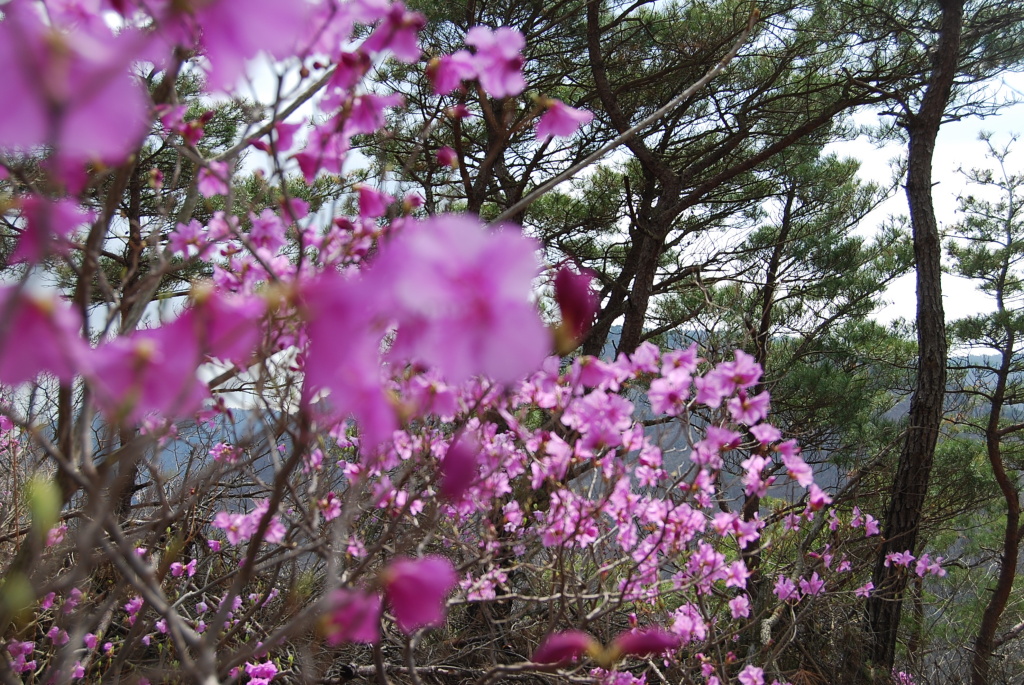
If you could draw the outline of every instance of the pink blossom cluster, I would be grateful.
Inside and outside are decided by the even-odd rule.
[[[49,667],[48,680],[89,678],[137,643],[215,678],[270,684],[282,671],[286,641],[313,632],[332,649],[405,635],[411,664],[419,631],[441,628],[461,605],[510,602],[524,576],[560,589],[514,601],[551,607],[573,599],[583,611],[542,621],[531,660],[549,670],[592,659],[594,679],[610,685],[643,685],[647,677],[627,670],[632,658],[675,660],[744,629],[756,618],[748,590],[751,552],[771,552],[764,535],[790,536],[832,504],[794,441],[767,420],[771,401],[755,359],[741,350],[717,365],[700,359],[697,346],[663,352],[650,342],[616,359],[547,356],[576,349],[598,307],[588,274],[561,267],[551,279],[562,322],[549,331],[535,306],[539,245],[508,224],[485,228],[477,217],[424,213],[422,199],[351,181],[349,155],[360,137],[380,132],[404,97],[364,83],[370,71],[388,59],[416,65],[424,17],[397,1],[98,0],[46,3],[11,0],[0,19],[0,76],[10,103],[0,111],[0,170],[19,179],[30,161],[47,182],[26,184],[3,210],[18,238],[12,258],[35,276],[59,258],[77,275],[98,264],[107,240],[120,240],[116,196],[99,212],[91,202],[150,144],[179,150],[194,170],[194,200],[208,202],[204,221],[183,214],[144,238],[130,238],[158,279],[195,267],[212,276],[191,286],[187,304],[133,319],[131,298],[118,302],[102,272],[93,273],[103,304],[92,308],[85,277],[74,301],[23,278],[0,288],[0,382],[8,389],[55,380],[77,419],[75,438],[53,442],[29,419],[20,418],[4,399],[3,449],[15,451],[35,442],[90,503],[115,491],[129,465],[149,480],[131,505],[146,521],[94,519],[86,506],[44,523],[40,559],[103,547],[123,582],[105,598],[66,585],[66,566],[34,587],[23,632],[5,639],[6,662],[16,674]],[[311,96],[314,113],[301,121],[277,107],[228,154],[202,158],[211,110],[187,120],[190,108],[137,78],[145,69],[171,79],[182,70],[205,77],[205,95],[233,94],[251,59],[262,53],[293,67],[303,86],[321,85]],[[465,36],[466,49],[432,60],[426,70],[439,98],[477,85],[491,99],[523,95],[523,37],[511,28],[475,26]],[[780,608],[846,586],[851,563],[827,546],[798,567],[772,569]],[[269,155],[284,190],[271,206],[229,211],[243,149]],[[263,441],[226,437],[233,423],[222,376],[238,381],[229,390],[281,401],[261,414]],[[299,595],[278,585],[289,562],[327,569],[307,605],[276,627],[260,621]],[[540,96],[534,114],[539,146],[551,136],[571,136],[594,115]],[[354,215],[315,208],[287,193],[289,179],[337,181],[351,196]],[[764,685],[764,669],[731,655],[724,663],[699,665],[707,684],[732,676],[745,685]],[[756,502],[772,493],[783,472],[796,487],[784,520]],[[196,460],[172,475],[148,454],[187,444]],[[904,552],[888,561],[940,576],[940,560]],[[647,410],[677,434],[674,445],[644,423]],[[877,535],[877,521],[855,509],[850,526]],[[616,613],[633,612],[628,629],[597,624]],[[155,167],[142,175],[154,190],[172,181]],[[89,620],[104,615],[92,632],[69,629],[72,619]],[[578,588],[558,584],[581,568],[587,571]],[[438,161],[454,167],[458,153],[441,148]],[[93,411],[100,457],[92,462]],[[471,114],[461,101],[449,109],[456,118]],[[188,444],[205,427],[217,438]]]

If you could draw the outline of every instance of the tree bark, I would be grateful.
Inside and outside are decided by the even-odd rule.
[[[909,114],[904,125],[909,135],[908,174],[906,188],[910,213],[916,266],[918,359],[917,380],[911,403],[908,428],[900,456],[883,530],[884,539],[878,550],[873,577],[875,589],[866,605],[870,633],[869,660],[886,674],[892,670],[908,569],[884,563],[889,553],[915,549],[942,416],[945,392],[947,347],[941,289],[941,244],[933,206],[931,169],[936,139],[951,93],[958,66],[965,0],[940,0],[941,20],[930,76],[918,112]]]

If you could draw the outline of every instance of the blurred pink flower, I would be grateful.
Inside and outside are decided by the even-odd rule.
[[[426,18],[418,12],[407,11],[403,3],[397,0],[391,3],[391,5],[383,20],[360,47],[370,54],[390,50],[398,61],[413,63],[419,59],[421,52],[417,39],[417,34],[426,24]]]
[[[247,363],[262,336],[260,322],[266,310],[266,302],[262,297],[246,296],[223,292],[208,286],[199,286],[193,292],[194,306],[180,317],[193,325],[204,353],[212,357],[234,362],[243,366]]]
[[[308,31],[307,18],[309,2],[281,2],[277,0],[252,0],[242,3],[231,0],[207,0],[202,2],[171,3],[174,8],[185,8],[186,12],[168,17],[168,22],[178,18],[180,24],[177,28],[182,37],[190,35],[197,37],[203,53],[210,63],[208,67],[207,86],[210,90],[230,89],[245,72],[246,62],[262,51],[278,58],[290,56]]]
[[[550,137],[572,137],[581,126],[590,122],[594,116],[592,112],[571,107],[556,99],[548,99],[546,103],[547,109],[537,122],[536,129],[536,135],[538,139],[543,140]]]
[[[550,337],[529,297],[533,279],[537,273],[536,244],[508,225],[494,231],[484,231],[476,219],[459,215],[439,215],[406,226],[402,234],[383,247],[369,274],[370,291],[390,292],[392,313],[400,328],[391,353],[398,358],[415,359],[437,367],[449,382],[460,382],[480,373],[500,382],[517,381],[540,366],[550,347]]]
[[[380,640],[379,623],[381,612],[381,596],[358,589],[338,589],[330,597],[331,607],[328,614],[324,617],[322,625],[328,644],[337,645],[349,642],[356,642],[374,644]]]
[[[196,378],[196,371],[203,358],[192,317],[186,314],[173,322],[157,328],[138,331],[127,337],[119,337],[96,348],[93,353],[94,361],[88,377],[96,402],[111,419],[136,423],[152,411],[169,418],[184,416],[198,409],[209,393],[207,387]]]
[[[208,198],[217,195],[226,195],[229,191],[229,168],[227,162],[209,161],[204,166],[199,169],[197,177],[197,188],[200,194]]]
[[[387,598],[394,612],[399,629],[409,635],[418,628],[440,626],[446,618],[445,598],[458,581],[452,564],[443,557],[426,557],[421,559],[399,559],[392,562],[382,573]]]
[[[9,260],[11,264],[20,262],[37,263],[49,254],[67,254],[69,247],[65,239],[81,226],[94,220],[94,214],[81,208],[77,202],[69,199],[52,200],[37,196],[28,196],[20,200],[25,225],[16,247]]]
[[[568,631],[548,635],[538,647],[530,659],[535,663],[548,664],[560,664],[574,661],[583,655],[600,647],[599,643],[590,634],[580,631]]]
[[[370,134],[383,127],[385,123],[385,109],[399,107],[405,102],[402,95],[395,93],[387,95],[379,95],[371,93],[366,93],[353,98],[350,111],[344,125],[344,132],[349,135]]]
[[[680,636],[658,628],[643,629],[627,631],[617,636],[610,645],[611,650],[616,654],[621,655],[647,656],[660,654],[667,651],[672,651],[678,648],[682,641]]]
[[[310,399],[320,390],[330,390],[330,395],[324,399],[332,412],[341,417],[351,414],[358,420],[366,445],[372,448],[389,437],[398,426],[397,418],[383,386],[379,350],[381,327],[375,320],[377,311],[387,311],[387,301],[382,292],[369,289],[358,279],[347,279],[339,273],[328,273],[311,282],[301,292],[301,303],[306,317],[309,349],[305,363],[306,383],[304,393]]]
[[[428,65],[426,73],[433,85],[435,93],[439,95],[446,95],[460,86],[463,82],[477,77],[477,68],[476,59],[467,50],[460,50],[454,53],[433,59]]]
[[[77,312],[59,300],[29,293],[18,287],[0,287],[0,317],[5,323],[0,340],[0,382],[13,385],[34,379],[41,372],[51,373],[62,381],[68,381],[85,369],[91,351],[81,337],[81,320]]]
[[[359,196],[359,214],[361,218],[375,219],[384,216],[387,212],[388,208],[394,201],[394,197],[388,194],[364,184],[358,184],[357,189]]]
[[[563,266],[554,277],[554,287],[555,299],[559,307],[564,323],[573,337],[578,340],[589,330],[598,306],[597,298],[592,288],[593,272],[585,269],[578,274],[567,266]]]
[[[463,435],[452,443],[440,465],[441,480],[440,485],[440,495],[449,500],[460,500],[467,490],[477,479],[479,475],[478,456],[480,448],[474,439]]]
[[[140,57],[147,38],[141,32],[126,30],[116,36],[100,22],[86,31],[80,26],[59,28],[44,25],[32,2],[15,2],[4,5],[4,18],[0,23],[0,83],[4,84],[5,106],[0,109],[0,148],[15,147],[25,150],[43,145],[50,146],[61,159],[61,165],[97,159],[107,162],[120,161],[140,142],[148,124],[148,99],[140,85],[130,72],[131,64]]]
[[[457,154],[453,148],[447,146],[443,146],[437,150],[436,155],[437,162],[442,165],[454,168],[458,167],[458,159]]]
[[[525,45],[525,41],[521,33],[508,27],[501,27],[495,30],[482,26],[475,26],[468,31],[465,43],[476,48],[475,56],[480,85],[487,94],[495,98],[501,98],[518,95],[525,89],[526,84],[522,74],[523,58],[520,53]]]
[[[737,676],[739,682],[743,685],[764,685],[764,674],[763,669],[752,665],[747,665]]]

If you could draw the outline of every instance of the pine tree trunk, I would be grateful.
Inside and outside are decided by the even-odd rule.
[[[935,143],[957,70],[963,21],[963,0],[940,0],[942,16],[930,77],[918,113],[908,115],[905,125],[909,135],[908,172],[906,190],[909,204],[916,268],[918,357],[917,380],[912,398],[906,438],[902,448],[883,528],[884,540],[878,551],[873,575],[874,591],[866,604],[870,632],[870,660],[888,675],[893,666],[904,593],[907,582],[907,568],[885,564],[886,556],[894,551],[915,550],[942,416],[946,381],[946,339],[941,287],[941,244],[932,199],[932,165]]]

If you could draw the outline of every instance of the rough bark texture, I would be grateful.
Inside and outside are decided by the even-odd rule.
[[[936,138],[951,92],[958,65],[963,19],[963,0],[941,0],[941,23],[929,80],[918,113],[908,115],[905,125],[909,135],[908,175],[906,188],[911,219],[916,267],[917,301],[918,375],[911,405],[906,439],[902,448],[883,529],[884,540],[878,551],[873,577],[875,589],[867,604],[871,644],[869,656],[873,664],[887,675],[893,666],[904,593],[907,582],[907,569],[893,565],[885,566],[885,557],[890,553],[915,548],[943,411],[946,380],[946,334],[941,289],[941,244],[933,206],[931,169]]]

